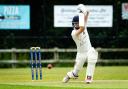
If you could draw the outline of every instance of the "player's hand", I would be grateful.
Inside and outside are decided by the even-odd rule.
[[[86,15],[88,11],[86,7],[82,4],[78,4],[77,9],[78,11],[84,13],[84,15]]]

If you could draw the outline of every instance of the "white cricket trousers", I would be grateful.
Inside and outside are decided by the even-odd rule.
[[[96,62],[97,62],[98,57],[98,53],[92,46],[88,52],[81,53],[77,53],[74,67],[74,71],[79,71],[83,66],[85,62],[86,60],[87,62],[87,66],[86,75],[91,76],[93,76],[94,71]]]

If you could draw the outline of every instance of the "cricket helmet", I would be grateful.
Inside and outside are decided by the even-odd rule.
[[[74,16],[72,20],[72,24],[73,28],[79,29],[79,26],[76,24],[79,24],[79,16],[77,15],[75,16]]]
[[[73,24],[74,23],[79,22],[79,16],[77,15],[73,17],[72,22],[72,26]]]

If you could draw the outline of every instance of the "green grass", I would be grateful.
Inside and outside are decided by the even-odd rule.
[[[94,80],[92,84],[86,84],[84,83],[85,73],[86,68],[84,68],[80,71],[79,75],[79,79],[75,80],[72,80],[67,83],[66,84],[61,82],[63,77],[65,76],[68,71],[72,70],[73,69],[69,67],[65,68],[67,67],[60,68],[58,67],[51,69],[43,68],[43,80],[36,80],[32,81],[31,78],[31,70],[30,68],[26,68],[6,69],[0,69],[0,89],[85,89],[109,89],[128,89],[128,66],[115,66],[111,67],[96,67],[94,78]]]

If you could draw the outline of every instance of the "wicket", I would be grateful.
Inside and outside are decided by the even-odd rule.
[[[41,56],[40,47],[31,47],[30,50],[30,60],[31,68],[32,80],[34,80],[34,70],[35,68],[36,76],[36,80],[38,80],[38,70],[40,73],[40,80],[42,80],[42,69],[41,60]]]

